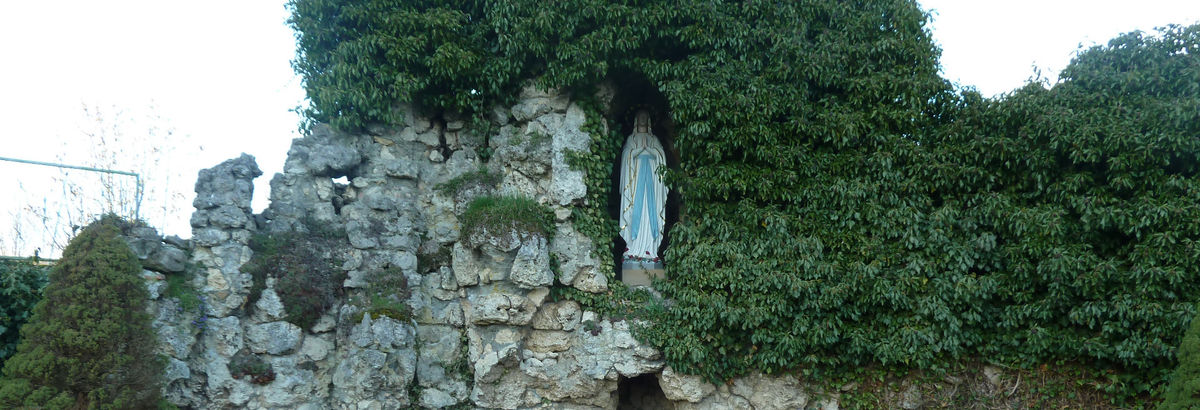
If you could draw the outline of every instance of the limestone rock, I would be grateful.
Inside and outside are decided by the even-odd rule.
[[[592,293],[602,293],[608,290],[608,278],[594,269],[589,269],[579,272],[572,284],[575,288]]]
[[[247,348],[256,353],[266,353],[277,355],[289,353],[299,346],[302,336],[302,330],[297,326],[287,322],[280,321],[247,326],[246,335]]]
[[[452,252],[452,267],[455,278],[459,286],[472,286],[478,283],[478,269],[475,263],[475,258],[473,254],[473,250],[461,243],[455,243]]]
[[[130,248],[139,259],[143,260],[149,257],[157,248],[161,247],[161,237],[154,228],[146,227],[134,227],[129,230],[127,235],[121,238],[128,244]]]
[[[669,400],[678,401],[685,401],[693,403],[698,403],[717,389],[711,384],[706,382],[699,376],[678,374],[669,366],[664,368],[658,377],[660,386],[664,394]]]
[[[443,407],[600,409],[616,407],[617,380],[662,372],[663,390],[675,395],[677,408],[799,408],[816,405],[796,379],[742,377],[721,389],[662,368],[662,353],[633,339],[629,321],[605,319],[573,302],[552,300],[549,287],[556,281],[549,260],[558,260],[561,284],[590,292],[607,291],[606,262],[591,256],[596,244],[571,226],[572,209],[587,205],[584,174],[565,163],[568,156],[591,149],[591,136],[581,130],[587,116],[562,90],[541,90],[528,86],[512,108],[495,106],[487,117],[500,129],[484,136],[452,114],[430,119],[405,103],[394,108],[407,126],[395,130],[374,123],[362,134],[336,132],[323,124],[292,144],[283,172],[271,180],[270,206],[260,215],[251,214],[252,179],[261,174],[249,155],[202,172],[197,184],[192,241],[183,247],[146,231],[138,251],[148,269],[176,272],[189,250],[209,317],[179,312],[173,300],[158,298],[156,328],[163,340],[160,352],[172,357],[164,397],[185,408],[389,409],[420,406]],[[340,268],[348,274],[344,299],[307,332],[281,320],[287,315],[270,282],[254,306],[245,306],[252,280],[242,269],[253,254],[246,245],[253,233],[291,231],[308,219],[347,232]],[[555,234],[546,237],[513,230],[462,232],[459,217],[473,198],[487,194],[523,195],[555,209]],[[366,316],[354,323],[348,320],[363,309],[366,290],[381,271],[395,271],[407,281],[391,295],[411,308],[411,320]],[[272,364],[277,378],[264,386],[231,378],[227,364],[239,351],[253,352]],[[435,190],[439,184],[482,167],[501,178],[497,186],[469,187],[449,195]],[[417,271],[418,247],[450,247],[450,259]],[[350,179],[346,184],[333,181],[340,175]],[[202,334],[192,320],[205,326]]]
[[[569,332],[542,330],[536,330],[531,332],[529,338],[526,342],[526,347],[533,352],[561,352],[566,350],[570,347],[571,337]]]
[[[326,126],[315,126],[307,137],[294,140],[288,154],[287,164],[292,165],[293,171],[298,166],[302,166],[306,173],[317,176],[326,176],[343,175],[351,171],[362,162],[362,157],[357,148],[358,142],[353,140],[350,136],[336,133],[330,128]]]
[[[539,308],[533,317],[531,325],[534,329],[541,330],[559,330],[574,331],[579,324],[582,316],[582,312],[577,302],[568,300],[556,303],[548,303]]]
[[[414,331],[410,325],[385,317],[373,321],[369,315],[364,315],[363,320],[352,328],[348,337],[352,342],[340,356],[332,376],[333,398],[343,406],[356,406],[364,403],[382,408],[394,408],[408,406],[415,398],[409,397],[407,386],[412,383],[415,376],[417,357],[413,348]]]
[[[453,406],[460,401],[449,393],[448,393],[436,388],[427,388],[422,390],[419,402],[420,406],[424,408],[443,408]]]
[[[549,193],[554,202],[560,205],[567,205],[580,200],[586,195],[586,186],[583,172],[572,168],[567,162],[568,154],[573,153],[587,153],[590,149],[591,137],[581,130],[586,118],[584,111],[577,104],[571,104],[566,110],[566,115],[560,127],[549,131],[554,135],[552,151],[552,172]]]
[[[176,325],[161,323],[156,321],[155,323],[160,345],[159,352],[167,354],[169,356],[179,358],[186,358],[190,352],[191,348],[195,341],[195,338],[192,333],[192,327],[190,323],[183,323]]]
[[[529,239],[519,248],[512,265],[509,278],[513,283],[522,288],[529,289],[550,285],[553,281],[553,273],[550,268],[549,259],[545,238],[537,235]]]
[[[262,291],[258,300],[255,305],[256,313],[260,313],[268,320],[278,320],[283,319],[286,314],[283,304],[278,295],[273,288],[269,287]]]
[[[159,299],[162,294],[166,292],[167,288],[167,281],[161,280],[154,278],[146,279],[145,283],[148,293],[148,300],[154,300]]]
[[[575,230],[572,224],[568,223],[557,224],[556,231],[551,246],[551,250],[556,256],[560,264],[559,268],[561,275],[559,279],[560,283],[569,286],[573,284],[576,277],[594,271],[598,263],[592,256],[593,242],[587,237]]]
[[[198,209],[203,210],[212,209],[225,204],[230,204],[246,210],[250,209],[253,190],[252,180],[262,174],[253,157],[243,153],[240,157],[226,161],[215,167],[200,171],[195,187],[196,197],[192,204]]]
[[[163,380],[164,384],[169,384],[177,380],[183,379],[187,379],[191,377],[191,373],[187,363],[173,357],[169,357],[164,370]]]
[[[412,327],[388,317],[380,317],[372,319],[371,315],[363,315],[362,321],[351,329],[349,338],[356,346],[364,348],[392,349],[410,347],[414,336]]]
[[[147,269],[165,273],[181,273],[185,270],[188,257],[187,252],[183,249],[169,245],[159,247],[142,262]]]
[[[209,228],[196,229],[193,235],[193,241],[197,246],[210,247],[220,244],[228,240],[230,236],[228,232],[220,229]]]
[[[299,352],[303,359],[313,361],[321,361],[326,359],[334,348],[334,344],[324,338],[319,336],[310,335],[305,338]]]
[[[204,338],[206,348],[212,350],[216,353],[227,358],[232,356],[243,347],[243,334],[239,319],[234,316],[219,318],[211,318],[206,320]]]
[[[730,389],[732,394],[746,398],[755,409],[766,409],[777,410],[804,408],[808,405],[808,396],[796,377],[791,375],[786,375],[771,377],[765,376],[759,372],[735,379]]]
[[[510,112],[506,107],[498,105],[493,107],[490,113],[488,118],[495,124],[499,126],[505,125],[509,122]]]
[[[899,399],[897,404],[901,409],[912,410],[917,409],[922,407],[923,402],[921,393],[919,389],[915,384],[908,383],[899,394]]]
[[[244,209],[232,204],[221,204],[214,209],[210,210],[208,214],[210,225],[218,228],[227,229],[249,228],[252,219]]]
[[[553,110],[550,99],[546,98],[531,98],[521,102],[511,108],[512,117],[517,121],[527,121],[536,117],[539,115],[547,113]]]
[[[423,388],[420,400],[423,406],[434,407],[443,407],[455,404],[466,399],[469,393],[466,383],[471,376],[465,350],[461,345],[462,335],[459,330],[448,326],[423,326],[418,329],[421,348],[418,355],[417,380]]]
[[[332,313],[327,312],[327,313],[321,316],[310,330],[312,333],[317,334],[325,333],[333,330],[336,325],[336,320]]]
[[[995,388],[1001,386],[1001,380],[1002,372],[999,368],[992,366],[988,365],[983,367],[983,373],[988,384]]]
[[[518,325],[525,325],[530,323],[536,309],[528,299],[519,295],[500,293],[489,293],[481,296],[472,301],[470,321],[474,324],[479,325],[499,324]]]

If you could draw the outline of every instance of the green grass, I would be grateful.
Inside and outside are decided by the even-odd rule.
[[[183,309],[190,311],[199,307],[200,303],[199,293],[196,288],[192,285],[191,280],[194,276],[190,273],[165,275],[167,283],[166,296],[172,298],[176,298]]]
[[[544,234],[548,236],[553,230],[554,223],[552,210],[529,198],[510,196],[481,196],[472,201],[461,217],[462,229],[463,233],[468,235],[484,231],[496,234],[511,229],[516,229],[523,232]]]
[[[372,301],[370,307],[351,316],[350,323],[354,324],[361,323],[364,316],[369,314],[373,321],[383,317],[388,317],[401,322],[407,322],[411,317],[411,309],[402,302],[398,302],[385,298],[380,298],[376,296],[372,296]]]

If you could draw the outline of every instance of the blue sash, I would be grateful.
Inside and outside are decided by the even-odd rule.
[[[643,154],[638,157],[640,161],[637,170],[638,174],[634,196],[634,200],[631,224],[631,240],[637,239],[641,227],[640,220],[640,216],[644,213],[653,212],[654,208],[646,203],[647,195],[650,204],[656,204],[655,190],[653,188],[653,177],[652,173],[656,171],[651,168],[650,160],[655,157],[650,154]],[[648,219],[650,220],[652,229],[652,237],[657,239],[659,235],[659,222],[657,213],[652,213]]]

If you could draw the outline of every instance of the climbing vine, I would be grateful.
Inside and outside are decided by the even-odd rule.
[[[607,213],[607,202],[612,189],[610,176],[623,140],[618,131],[619,127],[604,116],[593,93],[580,92],[575,101],[587,117],[580,129],[591,137],[588,152],[567,152],[567,162],[571,169],[583,172],[587,195],[585,204],[572,208],[572,223],[575,229],[592,240],[593,245],[591,256],[597,261],[609,261],[613,253],[613,240],[618,234],[617,222]],[[553,289],[555,297],[574,300],[591,310],[603,315],[624,318],[628,317],[651,318],[649,308],[657,303],[647,291],[632,289],[616,279],[614,265],[602,262],[596,270],[607,278],[609,291],[601,294],[586,292],[570,287],[561,287]]]
[[[969,355],[1020,365],[1074,360],[1111,376],[1103,389],[1124,396],[1158,392],[1175,361],[1173,353],[1200,297],[1196,266],[1200,266],[1200,150],[1199,27],[1173,27],[1156,37],[1130,34],[1079,54],[1053,89],[1035,83],[995,100],[955,89],[937,74],[939,52],[928,35],[926,14],[912,0],[755,2],[751,1],[485,1],[292,0],[292,24],[299,34],[298,67],[313,105],[307,118],[347,129],[397,121],[391,107],[406,100],[430,109],[480,117],[493,104],[507,104],[530,79],[542,87],[584,90],[618,74],[641,76],[665,98],[681,163],[665,176],[688,209],[671,231],[669,280],[657,289],[672,305],[647,309],[655,324],[639,336],[658,347],[674,369],[719,382],[744,373],[846,368],[869,364],[936,370]],[[621,141],[593,102],[584,101],[592,150],[570,155],[569,164],[587,174],[588,204],[573,211],[574,226],[595,241],[597,260],[608,260],[616,227],[605,211],[612,163]],[[604,266],[614,295],[572,295],[599,305],[629,297]]]
[[[572,219],[574,227],[581,233],[592,239],[594,247],[593,257],[602,261],[610,259],[612,252],[612,240],[618,233],[616,222],[607,214],[606,207],[612,187],[610,177],[616,156],[621,147],[621,140],[613,124],[608,124],[600,111],[594,98],[579,98],[576,102],[585,113],[586,119],[580,130],[592,137],[587,152],[568,151],[566,160],[571,169],[583,172],[587,195],[584,206],[572,208]],[[615,280],[614,267],[604,262],[597,269],[611,281]]]

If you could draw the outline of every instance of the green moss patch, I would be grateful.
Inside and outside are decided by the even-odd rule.
[[[529,198],[510,196],[481,196],[470,203],[460,219],[464,236],[470,236],[486,232],[495,235],[501,234],[510,230],[526,233],[538,234],[549,236],[554,230],[553,212],[547,207]]]

